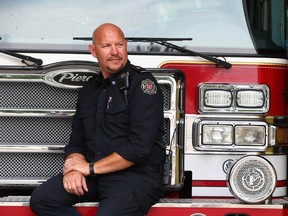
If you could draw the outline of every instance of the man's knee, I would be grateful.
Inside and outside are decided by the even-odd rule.
[[[50,179],[39,186],[32,192],[30,200],[30,208],[36,213],[40,215],[42,215],[40,213],[44,210],[46,211],[50,209],[56,208],[57,204],[58,204],[57,199],[58,199],[62,196],[59,193],[59,189],[55,183],[56,179],[57,181],[57,176],[55,180],[54,179]]]
[[[39,187],[35,189],[31,195],[30,202],[30,207],[33,212],[40,216],[40,215],[67,216],[65,215],[74,216],[80,216],[79,212],[73,207],[74,201],[67,196],[62,196],[58,194],[52,194],[47,192],[44,186],[44,190],[40,185]]]
[[[31,195],[30,202],[30,207],[32,210],[34,212],[39,214],[39,212],[41,208],[42,203],[40,199],[41,197],[37,189],[38,188],[36,188]]]

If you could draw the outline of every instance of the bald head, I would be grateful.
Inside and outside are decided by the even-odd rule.
[[[121,37],[124,41],[125,37],[123,31],[117,26],[111,23],[104,23],[96,28],[93,33],[93,44],[97,44],[100,40],[101,42],[101,38],[105,37],[107,38],[108,36],[108,39],[110,34],[110,37],[113,33],[113,35],[118,34],[118,37]]]
[[[127,42],[121,29],[117,26],[113,24],[109,23],[105,23],[96,28],[93,33],[93,43],[89,45],[89,50],[92,55],[97,58],[102,73],[105,79],[106,78],[119,71],[123,69],[126,64],[128,60],[127,47]]]

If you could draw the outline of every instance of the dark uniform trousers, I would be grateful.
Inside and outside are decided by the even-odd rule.
[[[162,195],[163,191],[155,188],[151,188],[147,191],[146,189],[131,186],[131,184],[123,181],[119,182],[109,181],[100,181],[95,178],[87,177],[86,180],[89,191],[82,196],[78,196],[70,194],[63,188],[63,175],[60,174],[48,180],[33,191],[30,202],[31,209],[39,216],[80,216],[80,214],[73,206],[74,204],[84,202],[99,202],[99,207],[96,213],[97,216],[144,216],[149,210],[150,206],[157,202]],[[136,194],[141,194],[141,204]],[[158,184],[158,182],[152,182],[156,180],[151,177],[152,184]],[[147,202],[145,209],[140,206]],[[146,195],[142,195],[146,193]]]

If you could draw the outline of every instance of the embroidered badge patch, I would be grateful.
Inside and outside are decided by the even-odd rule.
[[[149,79],[146,79],[142,81],[141,87],[144,93],[151,95],[156,94],[157,92],[157,87],[153,81]]]

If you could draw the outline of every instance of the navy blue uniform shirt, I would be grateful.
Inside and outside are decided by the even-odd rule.
[[[127,170],[140,172],[145,170],[150,165],[158,165],[163,163],[165,156],[165,150],[159,146],[156,142],[164,144],[162,139],[164,134],[163,125],[163,96],[160,88],[156,80],[150,72],[142,72],[140,68],[133,65],[128,61],[125,67],[119,72],[104,80],[101,73],[87,84],[80,90],[72,126],[72,131],[69,143],[65,148],[65,157],[72,153],[82,153],[90,163],[105,157],[115,152],[124,158],[136,164],[131,167]],[[119,84],[123,73],[129,72],[128,104],[125,100],[124,92],[120,88]]]

